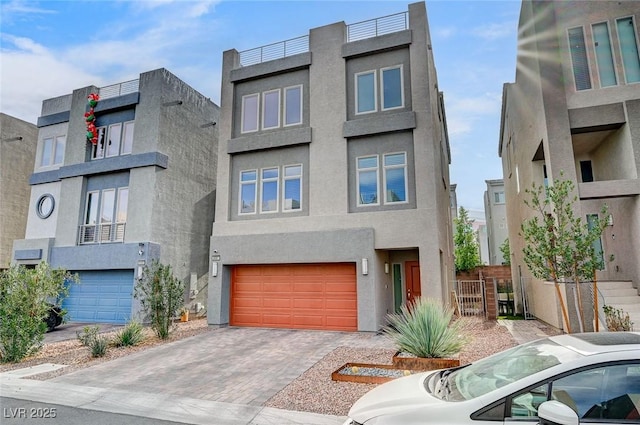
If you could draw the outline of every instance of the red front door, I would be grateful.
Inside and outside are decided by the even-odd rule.
[[[413,302],[417,298],[421,296],[420,269],[418,261],[406,261],[405,264],[406,290],[406,298],[408,304]]]

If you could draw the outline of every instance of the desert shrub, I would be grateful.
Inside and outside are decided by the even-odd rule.
[[[625,312],[621,309],[606,305],[604,305],[603,308],[605,314],[607,327],[609,331],[633,331],[633,323],[630,319],[629,314]]]
[[[77,339],[85,346],[90,349],[92,357],[101,357],[105,355],[110,341],[108,337],[99,334],[99,328],[98,324],[93,326],[84,326],[82,332],[76,332]]]
[[[116,333],[114,340],[114,345],[119,347],[134,346],[138,344],[144,340],[143,328],[142,324],[136,321],[130,321],[123,329]]]
[[[401,306],[401,312],[388,315],[389,325],[383,328],[383,332],[394,340],[400,350],[413,354],[419,357],[436,358],[447,357],[458,353],[469,340],[464,332],[464,322],[457,320],[453,320],[453,310],[445,306],[438,300],[420,297],[411,304]]]
[[[45,320],[48,316],[51,306],[49,301],[54,301],[59,306],[68,293],[67,283],[77,281],[77,277],[71,275],[64,269],[52,269],[47,263],[43,262],[33,268],[28,268],[23,265],[14,265],[0,273],[0,362],[18,362],[41,349],[47,328]]]
[[[154,259],[150,266],[145,266],[141,277],[137,283],[134,292],[134,297],[140,300],[141,305],[147,320],[149,320],[151,327],[160,339],[164,339],[168,338],[173,325],[173,319],[182,305],[184,300],[184,283],[175,277],[172,272],[171,266],[162,264]]]

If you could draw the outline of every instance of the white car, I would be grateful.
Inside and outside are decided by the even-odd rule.
[[[640,332],[603,332],[554,336],[523,344],[461,367],[421,373],[398,379],[376,387],[356,402],[349,411],[349,418],[343,425],[360,425],[491,424],[537,424],[542,417],[542,423],[576,424],[580,422],[594,424],[640,424]]]

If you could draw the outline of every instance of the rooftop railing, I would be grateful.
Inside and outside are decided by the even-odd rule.
[[[347,42],[351,42],[396,32],[404,30],[408,28],[408,11],[399,13],[357,23],[351,24],[347,26]]]
[[[239,52],[241,66],[247,66],[282,58],[301,53],[309,52],[309,36],[307,35],[280,42],[274,43],[245,51]]]
[[[137,92],[139,89],[139,79],[135,79],[137,80],[132,80],[121,83],[103,87],[99,89],[100,100],[119,96],[123,95]]]

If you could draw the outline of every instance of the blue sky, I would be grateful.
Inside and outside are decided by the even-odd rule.
[[[220,79],[222,52],[234,48],[240,51],[308,34],[309,29],[341,21],[349,24],[405,11],[410,1],[207,1],[203,0],[103,1],[29,1],[1,0],[0,112],[34,123],[40,114],[42,100],[71,93],[75,89],[89,85],[104,86],[138,78],[139,73],[163,67],[218,104],[220,99]],[[513,81],[515,74],[516,39],[520,0],[481,1],[427,0],[426,5],[440,90],[444,92],[452,156],[451,181],[457,185],[458,204],[473,212],[482,210],[486,180],[502,178],[501,163],[497,155],[502,87],[503,83]]]

